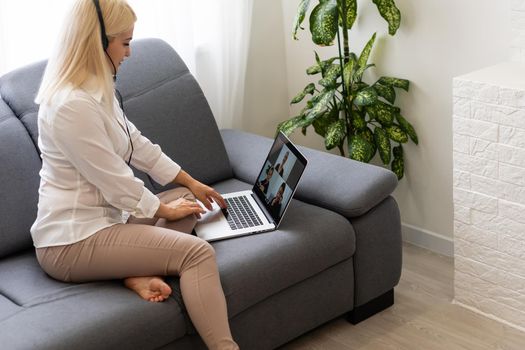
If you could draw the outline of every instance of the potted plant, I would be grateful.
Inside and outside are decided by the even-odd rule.
[[[374,33],[359,55],[350,52],[348,35],[358,15],[357,0],[319,0],[311,12],[309,19],[312,41],[319,46],[330,46],[337,42],[339,51],[336,56],[323,60],[315,53],[316,63],[305,71],[312,76],[320,74],[321,78],[317,83],[310,83],[291,100],[292,105],[301,102],[308,96],[305,106],[298,115],[279,124],[277,129],[288,135],[300,127],[304,136],[308,127],[312,126],[317,134],[324,138],[326,149],[338,148],[341,155],[363,162],[369,162],[377,152],[383,163],[390,166],[400,180],[404,174],[404,161],[402,145],[410,140],[417,144],[418,138],[415,129],[401,114],[400,108],[394,105],[396,98],[396,89],[409,90],[409,80],[383,76],[373,83],[364,82],[363,77],[365,71],[375,65],[368,62],[376,37]],[[395,35],[400,25],[402,15],[393,0],[372,0],[377,7],[379,14],[387,21],[390,35]],[[297,34],[310,6],[311,0],[301,0],[294,23],[293,36],[297,41]]]

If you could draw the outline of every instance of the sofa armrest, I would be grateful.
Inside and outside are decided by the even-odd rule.
[[[397,185],[397,177],[390,171],[380,167],[355,161],[339,156],[299,146],[298,148],[308,160],[308,165],[298,187],[295,197],[300,200],[332,210],[348,218],[356,217],[362,215],[381,202],[391,194]],[[273,141],[272,139],[236,130],[220,130],[235,176],[245,182],[254,183]]]

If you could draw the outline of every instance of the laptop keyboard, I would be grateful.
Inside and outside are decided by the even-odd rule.
[[[248,200],[244,195],[239,197],[235,197],[225,198],[228,205],[228,209],[227,210],[228,214],[226,218],[232,230],[236,230],[261,225],[262,223]]]

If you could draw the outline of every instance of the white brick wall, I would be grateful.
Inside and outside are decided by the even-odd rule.
[[[497,85],[491,78],[488,83],[481,74],[479,79],[471,75],[454,79],[453,97],[454,205],[455,255],[455,299],[460,303],[513,324],[518,328],[525,329],[525,88],[509,88],[507,84]],[[525,49],[525,0],[512,2],[514,28],[522,30],[524,53]]]

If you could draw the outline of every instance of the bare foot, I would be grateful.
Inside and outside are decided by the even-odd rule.
[[[136,292],[140,296],[144,299],[148,301],[155,302],[161,302],[168,298],[172,291],[168,284],[160,277],[152,276],[154,277],[134,277],[126,278],[124,281],[125,286]]]

